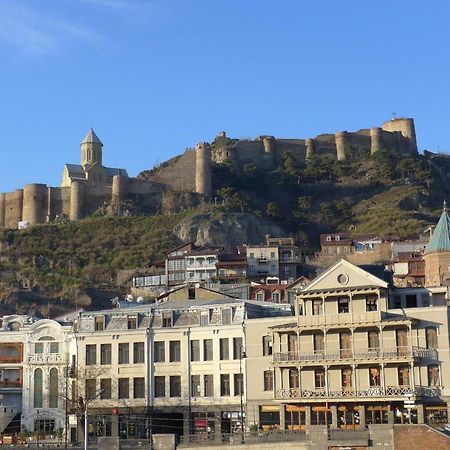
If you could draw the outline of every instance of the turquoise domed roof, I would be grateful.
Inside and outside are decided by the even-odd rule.
[[[435,253],[440,252],[450,252],[450,220],[449,216],[447,212],[446,204],[444,201],[444,209],[440,218],[432,235],[428,244],[425,249],[425,254]]]

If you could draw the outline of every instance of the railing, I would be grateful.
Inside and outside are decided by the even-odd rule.
[[[62,354],[56,353],[48,353],[44,354],[31,354],[27,356],[27,362],[31,364],[50,363],[60,363],[65,362],[65,359],[64,359]]]
[[[22,357],[21,355],[19,356],[0,356],[0,364],[3,363],[21,363],[22,361]]]
[[[367,323],[379,322],[381,319],[381,311],[356,312],[333,314],[320,314],[308,316],[298,316],[298,326],[305,327],[331,325],[345,325],[349,326],[350,324]]]
[[[283,388],[275,391],[275,398],[283,399],[296,398],[322,398],[359,397],[384,397],[413,396],[433,398],[440,398],[440,388],[420,386],[413,387],[409,386],[388,386],[384,388],[380,386],[372,386],[365,389],[354,389],[350,387],[344,388],[337,390],[330,390],[327,392],[325,388],[310,389],[290,388]]]
[[[15,381],[3,380],[4,381],[0,381],[0,388],[21,388],[22,386],[22,381],[20,380]]]
[[[339,361],[352,359],[357,360],[400,359],[410,358],[413,357],[436,360],[438,357],[437,350],[433,349],[427,349],[419,347],[412,347],[412,352],[409,347],[402,347],[384,348],[371,348],[360,351],[353,351],[350,349],[340,349],[333,352],[324,353],[324,350],[315,350],[311,352],[281,352],[273,354],[273,362],[296,362],[319,361]]]

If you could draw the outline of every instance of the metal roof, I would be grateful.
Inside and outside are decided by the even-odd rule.
[[[82,140],[81,144],[88,143],[94,143],[99,144],[103,146],[102,142],[100,140],[92,128],[90,128],[90,129],[83,140]]]
[[[425,249],[425,254],[441,252],[450,252],[450,219],[447,213],[447,210],[444,204],[444,209],[440,218],[432,235],[428,244]]]

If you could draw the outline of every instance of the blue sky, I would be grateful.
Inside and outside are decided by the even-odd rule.
[[[232,137],[253,137],[259,134],[270,134],[280,137],[309,137],[324,132],[358,129],[378,125],[396,115],[415,117],[419,148],[437,151],[449,151],[450,60],[449,29],[450,1],[322,0],[0,0],[0,117],[1,141],[0,191],[10,191],[29,182],[40,182],[56,186],[60,183],[63,163],[79,163],[79,143],[91,125],[104,143],[104,164],[125,167],[132,176],[175,155],[199,141],[210,141],[223,129]]]

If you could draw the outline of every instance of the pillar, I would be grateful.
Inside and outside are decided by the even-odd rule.
[[[388,424],[394,424],[394,412],[390,406],[389,404],[389,408],[387,412],[388,420]]]
[[[307,405],[306,407],[305,416],[305,423],[306,427],[312,426],[311,425],[311,406]]]
[[[81,219],[84,215],[85,190],[85,187],[82,181],[72,181],[70,189],[70,220],[77,220]]]
[[[279,408],[280,422],[280,429],[284,430],[286,425],[286,407],[284,404],[280,404]]]
[[[314,154],[314,140],[310,138],[308,140],[307,138],[305,142],[306,148],[306,159],[307,161],[311,160]]]
[[[331,405],[330,407],[332,419],[331,427],[334,428],[338,428],[338,422],[337,409],[337,405]]]
[[[121,175],[116,175],[113,177],[112,188],[112,203],[118,204],[126,200],[127,196],[128,188],[128,178]]]
[[[339,161],[343,161],[347,158],[346,157],[345,151],[348,144],[347,136],[347,132],[346,131],[342,131],[340,132],[336,132],[335,135],[336,153],[338,162]]]
[[[371,155],[373,155],[378,151],[381,149],[381,132],[382,132],[381,128],[375,127],[370,129],[371,145]]]
[[[5,216],[6,198],[6,194],[4,193],[0,193],[0,227],[5,227]]]
[[[191,429],[190,425],[191,421],[191,416],[190,412],[186,410],[187,411],[183,411],[183,436],[187,436],[191,434]]]
[[[216,442],[220,442],[222,445],[222,439],[221,420],[222,420],[221,416],[221,412],[219,411],[220,412],[216,412],[215,419],[214,434],[215,432],[214,437]]]
[[[417,424],[424,424],[425,422],[424,405],[422,404],[417,404]]]
[[[211,162],[211,152],[210,145],[204,142],[202,143],[198,143],[195,150],[196,162],[195,189],[197,193],[206,195],[207,196],[211,196],[212,191]]]
[[[360,405],[359,406],[359,421],[360,427],[364,429],[366,425],[366,421],[365,406],[366,405],[362,404]]]
[[[23,194],[23,203],[22,220],[27,221],[32,225],[38,224],[46,222],[47,210],[46,199],[47,201],[47,186],[43,184],[29,184],[24,187]]]

